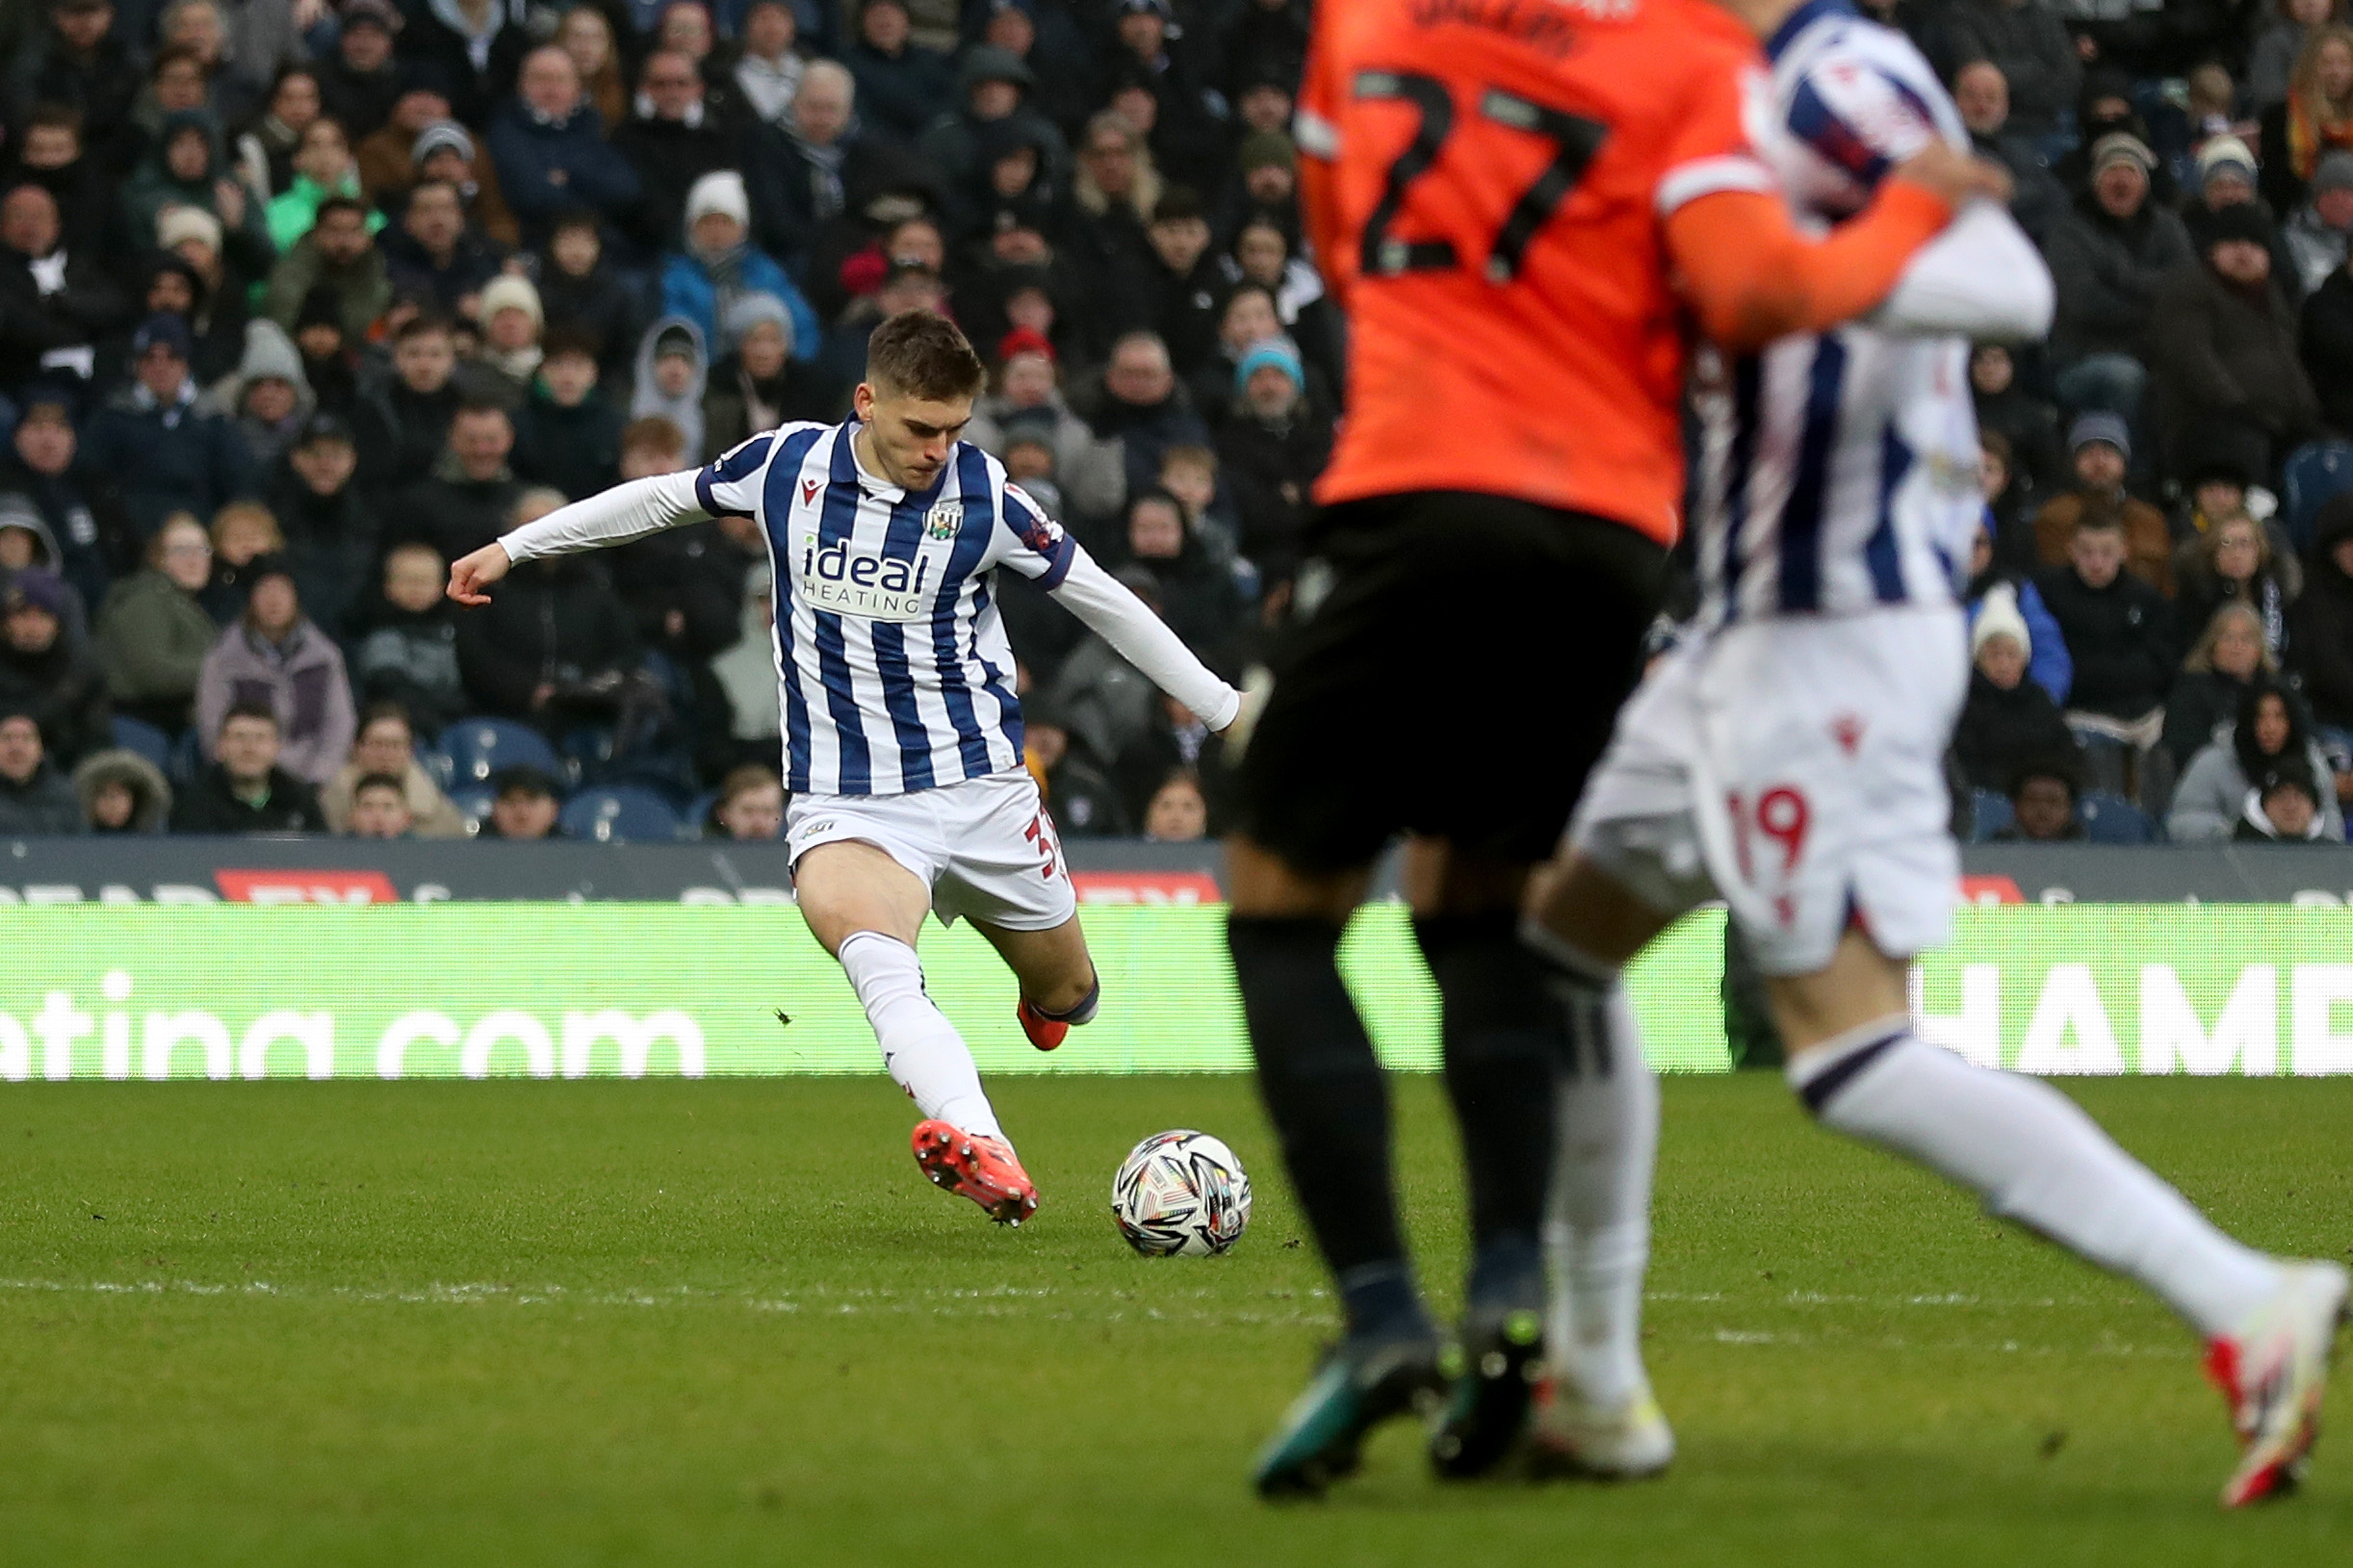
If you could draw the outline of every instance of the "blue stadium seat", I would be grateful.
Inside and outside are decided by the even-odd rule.
[[[1972,826],[1971,843],[1990,842],[1993,835],[2010,827],[2015,820],[2011,801],[2001,792],[1978,787],[1971,792]]]
[[[441,738],[441,747],[451,760],[453,786],[485,783],[497,770],[522,764],[537,767],[560,782],[566,775],[565,767],[540,733],[516,721],[488,717],[469,717],[451,723]]]
[[[2279,520],[2299,553],[2309,549],[2314,534],[2314,519],[2322,504],[2337,495],[2353,489],[2353,443],[2337,438],[2310,443],[2294,451],[2286,464],[2282,512]]]
[[[682,815],[685,834],[696,836],[709,835],[708,826],[711,811],[718,800],[717,790],[705,790],[689,801]]]
[[[681,835],[681,823],[675,811],[659,793],[639,786],[621,784],[581,790],[565,803],[558,821],[566,834],[574,838],[591,841],[672,841]]]
[[[452,802],[465,821],[468,835],[479,835],[487,823],[496,796],[488,787],[478,785],[461,785],[449,792]]]
[[[2079,815],[2084,826],[2089,841],[2109,844],[2148,844],[2158,840],[2158,833],[2150,817],[2131,802],[2117,795],[2095,791],[2082,795],[2079,808]]]
[[[112,720],[112,735],[115,746],[132,751],[167,774],[172,769],[173,740],[159,729],[139,719],[116,715]]]

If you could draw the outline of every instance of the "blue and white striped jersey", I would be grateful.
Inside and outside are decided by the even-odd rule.
[[[862,468],[852,452],[856,421],[836,427],[797,423],[753,437],[695,475],[695,495],[706,512],[754,518],[766,535],[777,585],[774,640],[781,688],[787,787],[795,793],[899,794],[1010,770],[1022,764],[1022,725],[1014,688],[1015,662],[992,588],[995,569],[1005,566],[1052,589],[1071,569],[1078,547],[1008,478],[1000,462],[970,443],[959,443],[929,491],[910,495]]]
[[[1903,336],[1853,322],[1826,334],[1792,336],[1732,362],[1710,354],[1695,381],[1704,439],[1694,543],[1702,586],[1701,624],[1774,615],[1856,613],[1886,605],[1950,603],[1983,504],[1977,483],[1977,431],[1967,374],[1968,342],[1956,336]],[[1969,141],[1956,110],[1926,61],[1902,35],[1859,17],[1846,0],[1808,0],[1769,39],[1772,120],[1757,146],[1776,173],[1800,226],[1819,234],[1863,207],[1884,174],[1940,136],[1965,151]]]

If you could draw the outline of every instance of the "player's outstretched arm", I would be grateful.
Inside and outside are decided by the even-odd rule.
[[[1061,581],[1049,591],[1055,599],[1106,640],[1119,654],[1215,732],[1231,725],[1242,704],[1239,693],[1202,662],[1149,606],[1109,575],[1083,549],[1072,542],[1073,559]]]
[[[698,470],[688,471],[630,481],[571,503],[520,527],[452,564],[447,593],[456,603],[475,606],[488,602],[488,589],[525,560],[609,547],[708,516],[697,490]]]

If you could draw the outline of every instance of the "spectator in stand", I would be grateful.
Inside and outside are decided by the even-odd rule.
[[[360,179],[344,126],[329,116],[320,116],[304,127],[294,160],[295,174],[284,191],[265,205],[265,220],[274,245],[282,256],[314,226],[321,204],[330,196],[363,197]],[[368,210],[363,201],[363,215],[372,234],[383,226],[382,213]]]
[[[1228,561],[1218,557],[1207,543],[1187,528],[1181,502],[1157,485],[1132,493],[1127,506],[1125,554],[1128,560],[1151,573],[1158,589],[1161,617],[1197,655],[1212,664],[1227,664],[1246,611]]]
[[[121,206],[129,231],[134,235],[159,234],[158,221],[169,208],[191,208],[214,218],[220,224],[222,255],[236,273],[248,278],[267,275],[275,254],[260,204],[236,179],[221,153],[219,123],[207,110],[190,109],[166,115],[152,150],[122,187]]]
[[[1228,499],[1222,494],[1219,458],[1212,448],[1175,447],[1165,451],[1157,482],[1180,502],[1187,529],[1211,543],[1223,561],[1247,577],[1249,573],[1233,560],[1240,530],[1238,518]]]
[[[2314,780],[2331,778],[2328,758],[2313,735],[2301,706],[2291,694],[2269,680],[2256,680],[2243,692],[2233,729],[2197,751],[2177,786],[2167,823],[2169,837],[2183,843],[2228,839],[2245,812],[2250,792],[2266,775],[2287,766],[2301,766]],[[2322,807],[2323,833],[2332,839],[2343,840],[2343,818],[2334,798]]]
[[[139,90],[140,73],[128,37],[115,36],[116,10],[110,0],[53,0],[47,11],[47,28],[38,39],[25,46],[8,72],[9,98],[18,105],[47,104],[69,108],[78,114],[87,149],[110,173],[118,174],[131,165],[141,133],[132,118],[133,101]]]
[[[747,151],[746,182],[752,196],[756,239],[762,248],[792,266],[804,264],[815,247],[820,232],[850,208],[852,193],[866,193],[888,155],[867,138],[857,116],[855,81],[848,69],[834,61],[820,60],[809,64],[784,123],[754,127]]]
[[[965,438],[1003,459],[1017,419],[1036,429],[1053,453],[1052,472],[1068,510],[1082,520],[1108,519],[1122,510],[1127,485],[1124,460],[1117,441],[1099,438],[1071,410],[1058,386],[1058,354],[1046,337],[1033,329],[1016,328],[997,344],[996,390],[980,398]]]
[[[1073,187],[1076,211],[1071,215],[1055,250],[1080,290],[1073,310],[1093,352],[1099,353],[1119,335],[1143,329],[1156,318],[1158,259],[1148,233],[1148,220],[1160,199],[1161,183],[1142,136],[1120,115],[1106,110],[1088,120]]]
[[[2306,585],[2291,619],[2289,666],[2301,676],[2303,689],[2325,739],[2334,750],[2353,751],[2353,496],[2341,495],[2323,504],[2315,522],[2315,540],[2307,560]]]
[[[2081,57],[2056,9],[2037,0],[1957,0],[1943,15],[1948,45],[1960,60],[1985,60],[1999,67],[2008,88],[2011,128],[2018,134],[2037,140],[2048,158],[2065,139],[2065,116],[2075,102],[2082,75]]]
[[[316,224],[281,257],[271,272],[264,308],[267,314],[291,335],[310,292],[321,285],[331,289],[340,300],[341,321],[348,340],[366,342],[374,325],[393,302],[384,256],[375,244],[368,211],[355,196],[332,195],[319,205]]]
[[[54,103],[35,102],[22,112],[19,136],[3,179],[7,184],[31,183],[48,191],[58,204],[63,244],[89,256],[121,256],[130,245],[116,200],[117,175],[87,151],[79,111]]]
[[[65,245],[58,206],[48,189],[29,182],[12,188],[0,200],[0,390],[16,394],[41,370],[53,370],[88,379],[94,366],[96,342],[123,322],[126,305],[100,256]]]
[[[392,775],[371,773],[360,778],[353,785],[345,832],[352,837],[385,839],[418,836],[416,817],[404,794],[400,778]]]
[[[1148,236],[1158,263],[1155,278],[1158,299],[1152,322],[1170,350],[1173,367],[1180,377],[1191,381],[1217,348],[1221,298],[1227,288],[1219,258],[1210,252],[1211,229],[1199,195],[1185,187],[1166,189],[1154,209]]]
[[[795,422],[832,423],[840,414],[840,394],[822,381],[813,367],[794,366],[791,357],[795,327],[784,302],[760,292],[737,296],[723,317],[724,339],[735,347],[712,366],[703,401],[706,460],[711,460],[756,433]]]
[[[2340,0],[2272,0],[2269,16],[2261,22],[2248,57],[2246,88],[2247,108],[2261,117],[2286,103],[2294,67],[2313,30],[2330,21],[2340,8]]]
[[[397,211],[403,195],[418,178],[416,150],[420,137],[436,125],[458,125],[452,116],[449,78],[437,65],[411,63],[402,69],[388,119],[360,141],[354,153],[366,199],[389,211]]]
[[[584,102],[577,68],[564,49],[551,46],[533,50],[522,64],[518,94],[501,107],[491,120],[487,142],[502,191],[519,221],[526,244],[544,244],[556,218],[582,207],[595,211],[608,226],[625,223],[635,215],[644,193],[634,167],[607,143],[598,113]]]
[[[1200,777],[1188,767],[1173,770],[1151,794],[1143,811],[1143,838],[1155,842],[1196,842],[1207,837],[1209,816]]]
[[[609,723],[611,692],[642,659],[628,609],[612,590],[599,562],[578,554],[528,561],[503,583],[492,603],[462,618],[457,631],[460,665],[477,711],[522,720],[557,734],[602,717]],[[517,527],[556,509],[563,501],[555,491],[533,490],[520,498],[508,526]]]
[[[2266,472],[2319,425],[2318,402],[2298,359],[2296,317],[2273,280],[2270,228],[2253,204],[2227,206],[2210,217],[2201,266],[2183,269],[2159,288],[2150,366],[2164,390],[2169,450],[2179,450],[2185,427],[2193,424],[2231,430],[2262,442],[2258,472]]]
[[[1057,829],[1067,837],[1116,837],[1131,835],[1124,802],[1105,770],[1076,747],[1057,712],[1044,702],[1023,697],[1024,762],[1050,807]]]
[[[784,790],[773,769],[751,765],[735,768],[723,779],[704,828],[705,837],[748,841],[777,839],[781,835],[785,807]]]
[[[639,351],[631,412],[632,422],[658,417],[668,421],[680,430],[682,450],[689,459],[706,449],[703,402],[708,388],[707,362],[702,332],[693,322],[680,317],[665,317],[647,330]]]
[[[638,219],[641,240],[651,249],[669,252],[679,247],[693,218],[686,210],[691,195],[707,177],[738,165],[737,138],[708,109],[705,83],[693,61],[682,53],[662,49],[648,56],[641,68],[634,113],[612,135],[612,148],[630,163],[645,194]],[[738,222],[748,226],[749,208],[745,197]],[[742,191],[741,174],[730,173],[738,193]]]
[[[450,97],[457,118],[475,126],[484,123],[515,83],[519,69],[528,73],[531,39],[523,0],[429,0],[428,4],[407,12],[410,23],[401,39],[402,53],[409,59],[433,64],[453,84]]]
[[[93,471],[113,476],[133,524],[143,539],[175,511],[189,511],[206,517],[231,500],[249,493],[253,468],[244,441],[232,422],[195,410],[196,389],[189,373],[190,331],[182,317],[160,313],[148,318],[132,340],[134,381],[92,418],[84,435],[88,460]]]
[[[2107,411],[2132,420],[2138,412],[2148,374],[2137,355],[2152,327],[2156,296],[2166,273],[2196,259],[2181,218],[2150,199],[2150,174],[2156,161],[2144,141],[2124,133],[2109,133],[2091,148],[2091,188],[2078,195],[2070,211],[2052,226],[2043,244],[2056,285],[2056,309],[2050,347],[2060,398],[2070,408]]]
[[[2343,270],[2347,254],[2349,234],[2353,234],[2353,150],[2337,149],[2320,159],[2306,201],[2291,213],[2281,235],[2283,248],[2293,268],[2292,287],[2297,299],[2307,298],[2320,289],[2333,274]]]
[[[499,247],[468,222],[459,188],[446,181],[427,180],[411,190],[399,227],[379,239],[390,284],[395,289],[428,296],[440,312],[468,315],[470,301],[500,272],[504,257]]]
[[[2222,604],[2206,623],[2167,699],[2163,741],[2179,771],[2186,769],[2198,752],[2217,740],[2225,741],[2253,684],[2259,681],[2277,682],[2279,664],[2262,643],[2262,621],[2246,603]]]
[[[906,0],[866,0],[857,9],[856,39],[840,56],[856,80],[863,112],[872,131],[904,143],[915,143],[942,105],[954,99],[955,75],[946,58],[913,41]]]
[[[436,734],[466,712],[467,699],[457,659],[455,607],[444,597],[445,563],[431,546],[414,541],[396,545],[385,553],[378,589],[361,603],[349,620],[351,672],[362,701],[370,705],[398,704],[426,733]]]
[[[2012,807],[2012,823],[1990,836],[1996,842],[2051,842],[2079,841],[2088,836],[2078,812],[2081,766],[2079,756],[2063,755],[2041,758],[2021,768],[2011,781],[2007,793]]]
[[[206,657],[195,699],[198,738],[219,733],[222,719],[239,704],[268,704],[278,719],[278,759],[286,770],[314,787],[331,778],[355,738],[356,719],[345,661],[335,642],[304,615],[292,567],[278,557],[255,561],[246,609],[239,622],[225,630]]]
[[[280,765],[280,728],[276,711],[268,700],[258,699],[235,702],[219,720],[208,748],[212,759],[175,799],[169,818],[172,833],[188,835],[303,835],[321,832],[324,825],[312,785]]]
[[[403,25],[400,11],[388,0],[345,0],[338,13],[339,28],[335,53],[312,68],[323,108],[345,123],[363,141],[388,121],[400,93],[402,67],[394,53],[395,39]]]
[[[589,104],[606,126],[618,126],[627,118],[632,105],[621,52],[616,43],[613,20],[595,5],[574,5],[563,12],[553,40],[572,59]]]
[[[463,202],[467,222],[504,252],[521,244],[521,230],[501,191],[494,166],[478,152],[472,135],[455,122],[443,120],[427,126],[411,148],[416,182],[444,181],[455,187]]]
[[[2125,477],[2131,459],[2131,441],[2124,420],[2114,413],[2095,412],[2080,417],[2068,435],[2075,475],[2074,488],[2049,501],[2036,516],[2035,529],[2042,565],[2056,568],[2070,560],[2076,531],[2084,520],[2111,521],[2120,528],[2128,546],[2128,563],[2133,573],[2165,598],[2173,591],[2171,531],[2162,513],[2125,489]]]
[[[1262,215],[1250,220],[1237,235],[1232,248],[1238,280],[1258,282],[1273,292],[1283,331],[1297,346],[1310,375],[1309,389],[1319,402],[1330,401],[1324,389],[1340,384],[1344,376],[1340,347],[1343,330],[1315,269],[1293,251],[1284,228]]]
[[[2292,211],[2304,202],[2320,159],[2333,149],[2353,148],[2353,30],[2340,22],[2328,22],[2310,31],[2292,72],[2287,99],[2263,115],[2261,141],[2268,152],[2262,173],[2262,191],[2275,211]]]
[[[2009,89],[2000,66],[1986,59],[1964,63],[1952,76],[1952,92],[1976,153],[2001,165],[2013,178],[2010,211],[2025,231],[2038,243],[2067,206],[2067,193],[2040,158],[2031,139],[2009,128]]]
[[[781,301],[792,317],[792,343],[807,346],[795,357],[814,360],[821,331],[814,312],[776,261],[750,244],[749,201],[742,176],[731,169],[707,174],[695,182],[685,202],[684,250],[666,256],[660,278],[663,315],[691,321],[707,344],[716,338],[719,319],[737,298],[758,293]]]
[[[1306,395],[1306,379],[1297,353],[1285,338],[1265,339],[1248,351],[1236,367],[1234,409],[1218,435],[1217,450],[1241,517],[1240,550],[1270,583],[1289,578],[1300,561],[1312,484],[1331,457],[1334,435],[1332,422],[1315,408]]]
[[[2039,643],[2021,613],[2013,584],[1998,583],[1977,606],[1971,636],[1974,668],[1969,692],[1953,736],[1954,758],[1964,782],[1972,788],[2001,791],[2023,769],[2038,758],[2072,753],[2077,745],[2051,693],[2029,676],[2030,660]]]
[[[505,409],[495,401],[476,399],[463,403],[452,421],[446,445],[428,476],[404,492],[393,525],[395,537],[419,539],[433,546],[445,561],[454,560],[496,539],[511,526],[509,518],[523,490],[510,466],[514,444],[513,424]]]
[[[1090,630],[1063,663],[1047,692],[1047,705],[1061,716],[1072,741],[1072,752],[1106,773],[1122,757],[1152,734],[1161,695],[1154,686],[1099,636]],[[1119,567],[1112,575],[1157,612],[1159,608],[1159,588],[1153,574],[1136,564]]]
[[[2339,438],[2353,438],[2353,271],[2341,265],[2312,293],[2303,307],[2299,324],[2299,350],[2301,363],[2316,395],[2322,419],[2329,432]]]
[[[85,830],[94,834],[153,835],[164,832],[174,796],[161,770],[138,753],[112,747],[90,756],[73,771],[72,784]]]
[[[1024,102],[1037,78],[1027,64],[1008,51],[981,43],[967,51],[959,75],[960,101],[956,108],[936,112],[922,135],[918,150],[950,190],[961,190],[986,177],[988,170],[982,166],[983,148],[989,145],[1024,145],[1038,152],[1041,173],[1057,185],[1069,171],[1069,147],[1051,120]],[[993,134],[992,127],[1016,130],[1018,141]]]
[[[41,380],[20,394],[20,413],[6,458],[0,458],[0,492],[19,497],[42,524],[55,554],[50,563],[80,595],[86,612],[101,604],[116,571],[138,558],[138,542],[110,479],[77,461],[79,444],[72,421],[74,397],[63,381]]]
[[[519,476],[531,483],[552,486],[576,501],[617,483],[623,418],[600,392],[598,368],[590,339],[577,332],[551,332],[528,400],[516,415],[513,465]]]
[[[1117,339],[1099,385],[1090,387],[1081,408],[1099,439],[1120,440],[1128,493],[1144,489],[1155,480],[1163,454],[1169,447],[1211,445],[1207,430],[1174,373],[1165,346],[1153,332],[1136,331]]]
[[[0,695],[0,837],[73,834],[83,831],[83,817],[71,784],[48,761],[38,718],[13,699]]]
[[[407,711],[395,701],[374,702],[361,717],[349,758],[319,790],[319,803],[329,832],[357,832],[363,836],[399,836],[402,834],[367,833],[352,826],[356,808],[368,779],[390,780],[393,796],[401,803],[407,819],[402,830],[413,827],[415,836],[423,838],[458,838],[467,835],[462,816],[415,757],[414,733]]]
[[[785,124],[807,64],[796,49],[799,26],[789,0],[754,0],[745,7],[739,28],[739,57],[731,75],[735,89],[754,118],[772,126]]]
[[[192,207],[169,208],[156,222],[157,240],[165,254],[157,257],[149,276],[145,307],[148,314],[165,311],[181,316],[190,325],[192,372],[206,384],[232,370],[243,353],[248,287],[258,279],[240,270],[223,251],[220,225],[210,214]]]
[[[197,411],[233,421],[258,472],[272,470],[298,433],[315,405],[298,352],[286,333],[268,320],[247,322],[246,351],[236,371],[198,398]]]
[[[2248,802],[2230,837],[2236,841],[2296,843],[2311,842],[2342,843],[2341,834],[2330,834],[2320,810],[2320,789],[2312,769],[2290,759],[2265,774],[2250,792]]]
[[[537,268],[537,280],[549,331],[577,333],[591,343],[603,379],[617,388],[626,386],[639,340],[640,308],[632,292],[606,263],[599,222],[593,214],[581,210],[557,218]]]
[[[232,148],[240,178],[266,202],[289,189],[297,175],[297,156],[304,133],[324,112],[319,76],[308,65],[289,64],[280,65],[262,114],[233,133]]]
[[[452,423],[463,398],[453,379],[456,362],[452,326],[447,317],[423,312],[402,324],[395,335],[391,374],[373,393],[365,393],[353,424],[362,485],[380,491],[429,470],[444,449]]]
[[[103,670],[87,641],[67,621],[71,591],[54,572],[30,568],[13,573],[0,596],[0,699],[33,714],[41,729],[45,748],[61,768],[70,768],[84,756],[110,743],[112,715]]]
[[[2014,465],[2009,443],[1996,430],[1979,430],[1978,478],[1986,508],[1980,531],[1985,534],[1992,558],[2007,571],[2028,574],[2040,569],[2041,562],[2032,526],[2025,514],[2019,485],[2013,478]]]
[[[526,764],[502,769],[489,780],[495,795],[490,815],[480,826],[481,837],[528,841],[564,837],[559,825],[560,800],[555,781],[543,771]]]
[[[2070,695],[2069,722],[2146,747],[2158,739],[2163,702],[2177,668],[2166,603],[2154,587],[2124,570],[2127,550],[2124,527],[2113,515],[2088,513],[2076,522],[2066,566],[2047,570],[2035,584],[2058,624],[2074,662],[2075,678]]]
[[[1988,528],[1981,525],[1972,537],[1971,576],[1965,594],[1966,611],[1972,627],[1993,598],[2006,590],[2008,603],[2028,630],[2019,643],[2028,659],[2028,675],[2057,706],[2065,704],[2073,684],[2073,661],[2060,628],[2028,573],[1999,561]],[[2003,787],[1998,782],[1983,787]]]
[[[477,368],[489,373],[483,392],[512,411],[520,408],[530,395],[544,356],[540,344],[545,316],[538,293],[527,277],[504,272],[485,286],[479,295],[478,317],[482,337],[475,361]]]
[[[94,645],[115,711],[149,724],[173,738],[189,728],[204,660],[220,631],[198,597],[212,578],[213,546],[202,525],[184,513],[171,518],[148,540],[145,568],[113,586],[96,620]]]
[[[215,516],[211,528],[213,573],[201,600],[219,629],[225,629],[243,617],[255,572],[260,565],[285,553],[285,540],[273,515],[260,504],[240,501],[225,506]]]
[[[306,422],[271,477],[265,494],[282,533],[284,551],[294,568],[302,601],[322,626],[341,627],[353,599],[372,571],[381,538],[378,516],[356,486],[357,451],[349,425],[334,413],[318,413]]]
[[[2184,629],[2207,627],[2220,607],[2233,604],[2245,604],[2257,618],[2262,645],[2268,656],[2279,657],[2287,652],[2291,605],[2303,588],[2302,571],[2290,555],[2276,554],[2266,529],[2241,511],[2185,540],[2177,555],[2176,624]]]
[[[1223,98],[1212,94],[1176,35],[1169,0],[1117,0],[1108,77],[1115,83],[1134,83],[1150,98],[1149,129],[1155,157],[1172,177],[1202,190],[1216,177],[1225,143],[1222,122],[1227,111]],[[1131,110],[1129,116],[1142,126],[1147,120]]]

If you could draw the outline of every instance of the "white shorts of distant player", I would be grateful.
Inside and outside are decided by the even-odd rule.
[[[1674,913],[1720,896],[1740,923],[1761,971],[1799,976],[1826,968],[1849,923],[1858,921],[1883,954],[1905,959],[1946,941],[1960,871],[1943,759],[1965,695],[1969,664],[1961,611],[1929,605],[1838,617],[1795,617],[1738,623],[1674,651],[1622,709],[1609,749],[1590,782],[1570,830],[1570,843],[1661,913]]]
[[[934,913],[946,925],[960,916],[1009,930],[1049,930],[1072,918],[1077,907],[1056,834],[1033,779],[1019,770],[892,796],[805,794],[794,796],[786,814],[785,836],[792,862],[821,844],[858,840],[879,848],[931,888]]]

